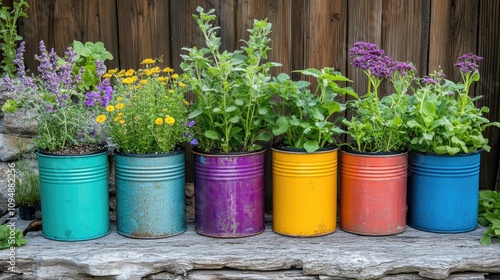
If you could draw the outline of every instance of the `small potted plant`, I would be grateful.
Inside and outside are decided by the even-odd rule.
[[[327,67],[320,70],[312,68],[296,72],[316,78],[318,87],[312,92],[308,81],[292,81],[287,74],[281,74],[273,80],[269,87],[278,98],[273,103],[274,121],[272,133],[282,139],[272,146],[273,194],[273,230],[280,234],[305,237],[329,234],[336,230],[337,210],[337,148],[335,137],[345,132],[339,127],[341,119],[338,115],[345,110],[345,105],[337,102],[337,96],[346,94],[357,97],[352,88],[339,86],[339,82],[350,82],[341,73],[332,68]]]
[[[406,222],[406,196],[408,145],[410,140],[407,128],[409,97],[407,93],[413,80],[415,69],[413,65],[409,63],[394,61],[381,49],[376,45],[366,42],[358,42],[353,45],[349,53],[353,66],[361,70],[368,77],[367,92],[359,98],[348,102],[348,107],[354,112],[352,118],[343,120],[348,135],[353,142],[345,144],[341,152],[340,185],[340,225],[343,230],[359,234],[372,235],[384,235],[400,233],[405,230]],[[382,97],[379,88],[384,79],[390,81],[394,92]]]
[[[217,36],[218,26],[212,25],[216,18],[213,10],[206,12],[199,6],[194,17],[205,39],[205,46],[184,48],[187,54],[182,55],[183,61],[181,67],[187,76],[187,84],[196,98],[190,117],[195,118],[197,125],[194,132],[199,144],[193,151],[194,157],[196,231],[201,234],[216,237],[240,237],[258,234],[264,231],[264,170],[265,150],[262,143],[271,140],[270,132],[266,130],[270,111],[271,94],[267,87],[271,79],[269,69],[280,64],[264,62],[270,49],[268,36],[272,25],[265,20],[255,20],[248,39],[240,49],[233,52],[221,50],[221,38]]]
[[[15,185],[16,189],[14,198],[19,210],[19,215],[20,219],[25,220],[32,220],[36,218],[37,211],[40,211],[40,186],[38,172],[31,169],[36,169],[33,165],[25,162],[18,162],[16,166],[18,171],[19,171],[15,179]]]
[[[185,204],[185,149],[181,144],[185,142],[196,144],[196,139],[192,138],[191,130],[195,122],[188,119],[190,103],[185,100],[187,89],[182,76],[177,75],[171,67],[158,67],[162,60],[147,58],[142,61],[143,68],[138,69],[120,70],[112,69],[103,76],[112,80],[112,98],[103,109],[103,113],[96,118],[109,138],[110,145],[115,147],[114,160],[116,184],[117,230],[121,235],[137,238],[158,238],[176,235],[186,231]],[[92,102],[100,102],[100,94],[91,97]]]
[[[32,110],[37,124],[35,137],[33,142],[38,160],[43,226],[42,233],[46,238],[65,241],[87,240],[103,236],[110,232],[109,219],[108,186],[108,159],[107,150],[93,122],[99,108],[86,102],[86,92],[82,89],[83,77],[86,69],[77,65],[74,50],[69,46],[63,57],[59,57],[52,48],[49,52],[42,40],[39,47],[41,53],[34,58],[39,62],[37,75],[30,76],[26,71],[23,59],[25,43],[21,43],[14,63],[17,67],[18,81],[13,81],[9,76],[5,76],[4,83],[14,94],[14,99],[7,101],[1,109],[5,112],[12,112],[20,108]],[[96,68],[88,71],[95,71],[97,76],[101,76],[105,71],[104,61],[95,60]],[[105,87],[105,83],[94,87]]]
[[[429,75],[419,79],[410,102],[408,125],[410,129],[410,148],[412,152],[409,161],[408,200],[408,224],[422,230],[436,232],[462,232],[474,230],[478,223],[478,201],[480,162],[480,155],[482,151],[489,151],[488,139],[483,136],[484,130],[490,126],[500,127],[500,122],[490,122],[483,114],[490,112],[487,107],[478,108],[475,104],[482,96],[470,97],[469,92],[471,85],[479,80],[478,62],[483,58],[470,53],[460,56],[456,65],[461,75],[462,81],[457,83],[447,80],[442,71],[436,71]]]

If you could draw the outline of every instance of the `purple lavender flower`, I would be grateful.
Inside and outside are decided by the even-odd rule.
[[[195,125],[195,121],[194,120],[190,120],[187,125],[189,127],[193,127]]]
[[[98,59],[97,58],[95,62],[96,66],[96,73],[98,77],[100,77],[105,74],[106,71],[105,68],[104,62]]]
[[[190,144],[194,145],[198,145],[198,140],[195,138],[193,138],[190,142]]]
[[[454,68],[455,67],[459,68],[461,72],[466,73],[470,72],[474,72],[478,69],[478,65],[477,63],[482,60],[483,60],[483,58],[472,53],[466,53],[458,58],[458,63],[454,64]]]
[[[7,75],[3,78],[4,84],[7,88],[7,90],[12,92],[16,90],[16,88],[12,83],[11,79],[10,79],[9,75]]]

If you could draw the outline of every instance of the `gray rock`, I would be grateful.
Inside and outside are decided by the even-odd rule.
[[[11,163],[0,162],[0,216],[5,214],[8,210],[8,201],[9,195],[8,188],[12,186],[11,184],[15,182],[11,181],[15,178],[15,168],[12,167],[13,164],[15,165],[15,163]]]
[[[21,155],[29,151],[29,147],[30,138],[24,138],[0,133],[0,161],[4,162],[6,161],[10,161],[18,159]]]
[[[35,120],[34,113],[31,111],[22,108],[12,113],[4,113],[3,122],[3,133],[20,136],[29,137],[34,137],[36,132],[37,124]]]

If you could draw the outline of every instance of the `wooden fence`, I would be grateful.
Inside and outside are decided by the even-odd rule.
[[[361,73],[350,66],[347,52],[354,42],[362,40],[376,43],[384,49],[388,55],[399,61],[413,61],[421,76],[441,67],[450,79],[459,80],[459,73],[453,69],[453,64],[458,56],[466,52],[473,52],[486,58],[479,64],[482,75],[473,92],[484,96],[479,103],[489,106],[491,111],[488,117],[492,120],[500,121],[500,49],[500,1],[492,0],[265,0],[52,0],[27,0],[30,5],[27,18],[20,21],[19,31],[27,42],[26,57],[31,58],[37,52],[38,42],[43,39],[48,46],[61,53],[75,39],[82,41],[102,41],[115,58],[106,65],[113,68],[136,68],[143,58],[163,56],[165,63],[179,71],[181,47],[204,43],[192,17],[198,6],[216,9],[224,48],[231,50],[240,47],[240,38],[247,38],[247,30],[255,19],[267,18],[273,24],[270,61],[280,62],[283,66],[277,69],[276,73],[311,67],[333,66],[356,82],[353,86],[358,92],[362,92],[366,81]],[[500,130],[491,128],[485,132],[492,147],[491,153],[482,153],[481,172],[481,189],[500,189],[498,182],[500,176],[499,161]],[[31,70],[35,68],[34,59],[28,59],[26,63]]]

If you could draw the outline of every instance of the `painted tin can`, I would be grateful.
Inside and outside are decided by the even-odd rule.
[[[407,172],[408,160],[408,153],[400,153],[378,154],[349,152],[342,149],[341,154],[340,181],[340,226],[342,230],[361,235],[390,235],[403,232],[406,227]]]
[[[265,149],[248,153],[220,154],[209,154],[201,152],[193,149],[194,161],[195,212],[196,232],[202,235],[213,237],[226,238],[246,237],[262,233],[265,229],[264,217],[265,213],[264,200]]]
[[[412,152],[409,161],[408,206],[408,224],[417,229],[425,231],[443,233],[454,233],[472,231],[478,227],[478,203],[479,189],[480,157],[481,151],[466,154],[446,155],[426,154],[418,152]]]
[[[107,150],[86,155],[56,155],[37,152],[40,183],[41,213],[43,223],[42,234],[45,238],[62,241],[76,241],[94,239],[106,235],[110,232],[108,178],[109,168]]]
[[[185,197],[185,160],[184,149],[166,154],[128,154],[115,152],[116,203],[117,219],[117,230],[119,234],[134,238],[162,238],[177,235],[186,231]]]
[[[273,231],[283,235],[299,237],[309,237],[325,235],[332,233],[336,230],[337,212],[337,162],[338,148],[325,149],[311,153],[300,150],[282,149],[274,145],[272,151],[273,193]]]

